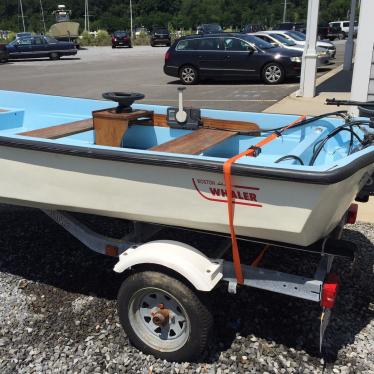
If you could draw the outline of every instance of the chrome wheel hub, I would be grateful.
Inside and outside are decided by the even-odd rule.
[[[129,308],[129,320],[136,334],[149,346],[155,349],[170,352],[180,349],[186,342],[190,334],[190,323],[187,315],[181,303],[174,297],[165,291],[160,289],[152,288],[145,288],[134,294],[130,301]]]

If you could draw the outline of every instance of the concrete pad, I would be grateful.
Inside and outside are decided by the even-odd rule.
[[[363,222],[365,222],[374,223],[374,197],[371,197],[369,202],[367,203],[356,203],[359,205],[358,212],[358,216],[357,220]]]

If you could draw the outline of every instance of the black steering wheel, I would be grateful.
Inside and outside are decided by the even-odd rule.
[[[103,98],[119,103],[116,109],[117,114],[118,113],[122,113],[131,112],[132,110],[131,106],[135,101],[144,99],[145,95],[141,93],[131,92],[106,92],[102,94]]]

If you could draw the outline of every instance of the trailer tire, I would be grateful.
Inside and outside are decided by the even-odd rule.
[[[121,323],[130,340],[135,347],[147,354],[151,354],[159,358],[171,361],[190,361],[199,357],[206,348],[213,323],[213,319],[209,310],[192,289],[179,280],[166,274],[154,271],[142,271],[131,275],[123,283],[118,294],[118,310]],[[161,314],[166,312],[166,318]]]

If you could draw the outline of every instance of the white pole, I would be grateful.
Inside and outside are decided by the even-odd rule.
[[[85,8],[84,13],[85,11],[84,15],[85,23],[84,27],[84,31],[87,31],[87,0],[85,0]]]
[[[25,26],[24,16],[23,9],[22,0],[20,0],[20,6],[21,16],[23,25],[23,29],[24,33],[26,31]]]
[[[90,31],[90,22],[89,7],[88,0],[86,0],[87,14],[87,29],[89,33]]]
[[[359,19],[359,27],[356,45],[355,61],[352,80],[351,93],[351,100],[360,101],[374,100],[374,86],[371,77],[374,78],[374,37],[373,28],[374,0],[361,0],[361,3]],[[351,107],[351,112],[356,115],[358,111],[356,107]]]
[[[287,0],[284,0],[284,4],[283,17],[283,23],[287,22],[286,21],[287,4]]]
[[[45,23],[44,12],[42,2],[42,0],[40,0],[41,13],[42,19],[43,24],[44,34],[46,34],[46,27]]]
[[[306,33],[306,38],[304,50],[302,58],[301,74],[300,81],[300,88],[297,95],[305,97],[314,97],[315,95],[316,76],[317,60],[317,53],[316,49],[317,35],[318,20],[319,10],[319,0],[309,0],[308,3],[307,28]]]
[[[349,31],[348,38],[345,44],[345,48],[344,61],[343,70],[351,70],[352,68],[353,49],[354,45],[353,39],[354,27],[354,23],[356,7],[356,0],[351,0],[350,17]]]
[[[133,19],[132,4],[132,0],[130,0],[130,35],[132,39],[133,36]]]

